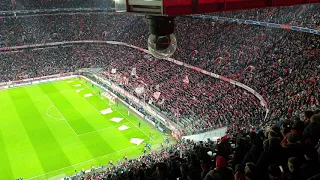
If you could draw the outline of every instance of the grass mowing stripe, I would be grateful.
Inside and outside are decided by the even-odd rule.
[[[79,136],[79,138],[90,153],[91,153],[92,157],[97,157],[114,152],[113,148],[101,137],[99,133],[93,131],[97,130],[89,123],[90,119],[83,117],[77,110],[73,105],[77,105],[84,106],[80,102],[79,96],[74,96],[75,92],[70,92],[63,94],[58,92],[54,94],[49,94],[52,101],[70,124],[77,133],[79,135],[90,132],[93,132],[84,136]],[[74,100],[76,104],[75,104],[68,100],[70,97],[70,100]],[[57,89],[53,84],[51,88]],[[89,109],[83,109],[83,111],[89,111]],[[80,119],[75,119],[74,117],[78,117]],[[93,111],[95,114],[97,112]],[[45,87],[48,88],[50,87]]]
[[[93,93],[88,89],[81,90],[78,94],[76,91],[84,88],[83,84],[76,87],[72,85],[81,84],[80,81],[85,82],[83,79],[79,80],[74,78],[72,83],[67,83],[67,81],[62,81],[50,82],[43,84],[28,86],[27,90],[33,102],[42,118],[47,124],[55,138],[59,143],[63,151],[69,160],[71,165],[67,166],[62,166],[55,170],[48,172],[43,170],[37,156],[34,146],[30,141],[24,125],[21,121],[16,112],[5,112],[7,117],[11,117],[10,113],[17,114],[14,118],[18,120],[22,130],[17,129],[18,137],[27,137],[28,142],[27,146],[33,149],[34,155],[25,162],[25,158],[16,158],[12,159],[12,154],[19,152],[29,157],[28,152],[23,148],[18,152],[12,146],[17,139],[16,137],[11,143],[7,140],[11,133],[8,131],[3,131],[3,138],[9,154],[9,161],[14,161],[15,163],[11,162],[12,170],[13,175],[21,175],[27,178],[33,176],[37,179],[43,179],[55,176],[64,173],[68,175],[74,174],[74,170],[80,171],[83,168],[88,169],[94,164],[95,166],[102,165],[107,165],[110,158],[115,162],[119,157],[121,160],[124,155],[128,155],[129,158],[140,156],[143,149],[143,144],[138,146],[131,144],[128,139],[135,137],[143,139],[147,139],[144,134],[135,128],[133,124],[138,125],[138,122],[141,122],[141,130],[148,133],[152,131],[155,138],[151,143],[154,148],[159,148],[163,135],[152,126],[132,112],[127,116],[128,108],[120,103],[118,107],[111,105],[111,108],[117,108],[118,113],[115,111],[106,115],[102,115],[95,110],[83,99],[85,94]],[[82,118],[89,123],[97,131],[86,134],[80,136],[76,136],[63,121],[57,121],[46,116],[46,112],[51,105],[44,95],[46,94],[50,97],[55,95],[60,93],[74,106],[81,116],[74,115],[73,113],[66,114],[62,112],[63,116],[67,116],[75,119]],[[87,99],[97,110],[109,108],[108,98],[103,100],[98,96],[94,95]],[[23,166],[15,167],[20,163],[38,164],[38,170],[22,168]],[[130,119],[131,123],[125,119],[118,123],[109,120],[114,117],[122,118],[122,113]],[[130,130],[120,131],[117,128],[123,124],[130,127]],[[17,92],[15,98],[24,100],[24,93]],[[51,115],[60,116],[55,112],[55,108],[51,108],[49,112]],[[92,90],[96,95],[99,89],[95,86]],[[5,92],[21,89],[26,87],[18,87],[20,88],[9,89]],[[22,141],[21,146],[26,148],[26,141]],[[51,155],[51,150],[45,150],[45,153]],[[47,161],[49,165],[55,161]],[[59,107],[59,110],[65,108],[65,106]],[[99,130],[99,129],[110,127],[109,129]],[[37,87],[38,91],[30,87]],[[81,125],[78,128],[86,128]],[[37,122],[33,125],[38,127]],[[59,98],[54,99],[60,102]],[[6,103],[6,99],[4,99],[3,103]],[[33,118],[39,118],[37,115]],[[17,168],[22,170],[17,171]]]
[[[26,131],[33,146],[44,171],[49,172],[62,167],[71,165],[70,162],[62,150],[62,149],[56,140],[49,128],[46,122],[42,119],[41,115],[38,110],[33,103],[28,93],[26,93],[24,88],[19,89],[15,89],[9,92],[10,95]],[[16,94],[20,98],[16,99]],[[59,160],[56,158],[59,157]]]
[[[49,126],[50,130],[57,140],[63,151],[69,160],[71,164],[76,164],[93,158],[89,151],[85,147],[82,142],[73,132],[64,120],[62,121],[58,121],[51,118],[46,114],[47,108],[51,106],[51,104],[46,98],[46,94],[43,94],[43,92],[39,86],[35,86],[25,89],[30,94],[36,94],[39,96],[32,98],[34,103],[37,107],[42,116],[42,118],[46,121]],[[44,179],[47,177],[51,177],[58,173],[63,174],[66,172],[60,171],[54,171],[53,173],[49,173],[42,177],[38,177],[37,179]],[[70,167],[63,170],[75,170],[69,166]],[[43,174],[43,172],[31,175],[34,176],[39,174]],[[61,117],[57,112],[55,117]],[[57,111],[54,107],[50,109]],[[26,178],[32,176],[25,176]],[[65,167],[60,167],[63,168]]]
[[[10,161],[9,161],[6,149],[6,146],[4,142],[2,137],[2,133],[0,129],[0,157],[1,161],[0,166],[0,175],[5,179],[14,179],[14,178],[11,167]]]
[[[4,98],[0,101],[6,103],[0,103],[1,114],[0,121],[0,129],[2,132],[2,139],[6,147],[6,150],[8,154],[8,158],[10,162],[12,168],[12,172],[15,178],[22,177],[28,177],[33,176],[36,174],[43,173],[42,165],[39,161],[35,150],[26,132],[25,128],[22,123],[17,111],[16,110],[8,91],[0,91],[0,95],[2,93],[1,97]],[[1,178],[6,179],[5,176]]]

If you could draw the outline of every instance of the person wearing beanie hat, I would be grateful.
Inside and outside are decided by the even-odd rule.
[[[220,176],[222,180],[234,180],[233,171],[233,170],[227,167],[227,163],[228,163],[226,159],[225,158],[221,156],[217,156],[216,159],[216,173]]]
[[[221,168],[223,168],[227,166],[227,161],[224,157],[220,156],[217,156],[216,159],[216,169],[219,170]]]

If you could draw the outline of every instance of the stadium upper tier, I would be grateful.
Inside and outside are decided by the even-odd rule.
[[[285,24],[302,27],[306,27],[314,29],[320,29],[320,4],[312,4],[310,5],[303,5],[275,8],[255,9],[240,11],[225,12],[213,13],[212,15],[224,17],[255,20],[259,21],[275,23],[280,24]]]
[[[0,11],[24,10],[26,10],[45,9],[66,8],[114,8],[115,6],[114,1],[112,0],[105,1],[103,0],[94,0],[92,1],[82,0],[54,1],[49,1],[45,0],[41,1],[18,0],[14,0],[10,1],[6,0],[0,0]]]
[[[231,166],[236,172],[236,177],[247,177],[253,180],[279,179],[283,174],[283,179],[307,179],[318,174],[314,179],[319,179],[319,163],[315,147],[319,140],[320,116],[316,112],[308,111],[302,116],[303,110],[319,108],[320,37],[311,34],[222,22],[213,22],[182,17],[177,19],[177,36],[180,47],[173,58],[231,78],[246,84],[264,96],[269,105],[271,122],[277,121],[276,125],[269,128],[257,127],[258,131],[237,134],[236,147],[232,149],[225,137],[220,143],[210,142],[206,144],[197,145],[191,142],[182,142],[170,148],[144,156],[132,161],[127,161],[118,168],[107,169],[100,173],[95,171],[85,177],[98,179],[174,179],[179,178],[196,180],[227,179],[233,180],[234,174],[227,167],[227,161],[231,160]],[[147,102],[154,96],[154,92],[161,92],[159,99],[151,102],[170,117],[187,133],[194,133],[227,124],[231,133],[241,129],[251,131],[250,127],[259,125],[263,119],[264,111],[254,97],[245,91],[185,68],[160,60],[156,60],[135,50],[120,46],[86,44],[86,45],[33,50],[26,50],[19,52],[0,52],[0,82],[72,71],[82,68],[103,67],[106,72],[106,76],[121,83],[123,87]],[[51,42],[91,39],[120,41],[146,48],[147,24],[141,17],[133,17],[126,15],[105,16],[101,14],[83,15],[59,15],[5,18],[0,19],[0,40],[2,47]],[[302,24],[314,24],[315,20],[309,17],[317,17],[319,12],[310,7],[312,11],[301,11],[301,15],[307,12]],[[1,156],[6,155],[6,148],[0,135]],[[147,93],[137,94],[136,89],[143,84]],[[136,68],[137,79],[131,76],[132,68]],[[112,69],[116,69],[116,75],[111,75]],[[290,22],[300,22],[298,18]],[[219,156],[209,155],[208,151]],[[282,174],[279,165],[284,170]],[[72,179],[82,179],[78,176]],[[246,172],[242,169],[246,165]],[[296,172],[301,169],[301,174]]]
[[[213,23],[209,21],[181,17],[177,19],[177,37],[180,43],[178,49],[173,58],[244,83],[263,95],[271,107],[271,119],[288,116],[289,117],[297,115],[300,110],[309,108],[319,104],[319,82],[319,53],[320,37],[310,34],[274,29],[222,22]],[[130,58],[130,50],[113,49],[109,47],[105,49],[89,46],[88,49],[66,48],[58,50],[50,50],[28,51],[11,54],[1,54],[1,81],[5,81],[27,77],[31,77],[69,71],[92,66],[105,67],[112,62],[124,62],[131,61],[131,66],[136,62],[138,76],[143,78],[149,86],[163,85],[164,89],[161,93],[165,96],[166,107],[162,108],[165,112],[180,114],[187,118],[194,113],[198,116],[181,126],[186,126],[191,122],[197,124],[199,129],[204,129],[199,125],[205,122],[196,122],[202,113],[202,118],[212,117],[216,109],[210,109],[211,104],[207,102],[207,97],[214,97],[214,101],[222,101],[225,105],[229,100],[219,100],[219,94],[213,89],[229,89],[225,84],[220,88],[218,83],[195,76],[193,71],[187,70],[179,70],[179,66],[160,64],[151,68],[155,72],[143,71],[147,64],[154,65],[155,60],[149,62],[137,55],[131,55],[135,58]],[[95,39],[100,40],[114,40],[124,42],[146,48],[147,26],[146,21],[140,17],[123,15],[107,16],[100,14],[82,15],[72,15],[39,16],[20,18],[1,19],[4,25],[0,27],[1,42],[6,46],[62,41]],[[173,82],[182,83],[182,79],[189,74],[190,82],[188,91],[184,92],[184,87]],[[219,123],[230,123],[235,119],[240,122],[238,117],[230,118],[226,117]],[[128,66],[118,64],[120,73],[131,73],[126,69],[121,72],[121,68],[132,68]],[[240,105],[242,117],[251,116],[246,113],[245,108]],[[261,113],[256,113],[252,120],[261,118]],[[230,95],[240,94],[237,90],[233,90]],[[215,88],[209,88],[207,84],[213,84]],[[249,95],[239,98],[244,101]],[[248,109],[255,105],[248,103]],[[154,91],[149,91],[150,98]],[[188,95],[187,99],[180,98]],[[184,102],[191,103],[195,105],[185,104]],[[205,107],[208,111],[200,110]],[[172,98],[168,95],[177,95]],[[209,124],[202,127],[210,127]],[[168,78],[166,73],[171,74]],[[199,100],[200,104],[195,101]]]

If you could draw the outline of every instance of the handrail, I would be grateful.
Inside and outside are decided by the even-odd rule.
[[[197,14],[199,15],[191,15],[187,17],[190,17],[202,19],[207,19],[224,21],[231,22],[248,24],[262,26],[276,28],[284,29],[310,33],[318,35],[320,35],[320,30],[312,29],[304,27],[293,26],[284,24],[280,24],[264,22],[251,20],[238,19],[234,18],[221,17],[209,15],[201,15]]]

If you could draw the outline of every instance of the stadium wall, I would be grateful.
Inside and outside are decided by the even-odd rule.
[[[181,138],[186,139],[187,139],[195,141],[207,141],[208,139],[208,138],[212,141],[216,141],[222,137],[226,135],[227,127],[222,127],[224,128],[219,128],[214,130],[203,133],[197,134],[196,135],[184,136]]]
[[[39,77],[35,78],[31,78],[20,80],[6,82],[0,83],[0,90],[3,89],[13,88],[22,86],[33,85],[43,83],[51,82],[61,80],[69,79],[70,78],[74,78],[78,76],[74,75],[73,75],[72,71],[71,73],[65,73],[52,75]]]

